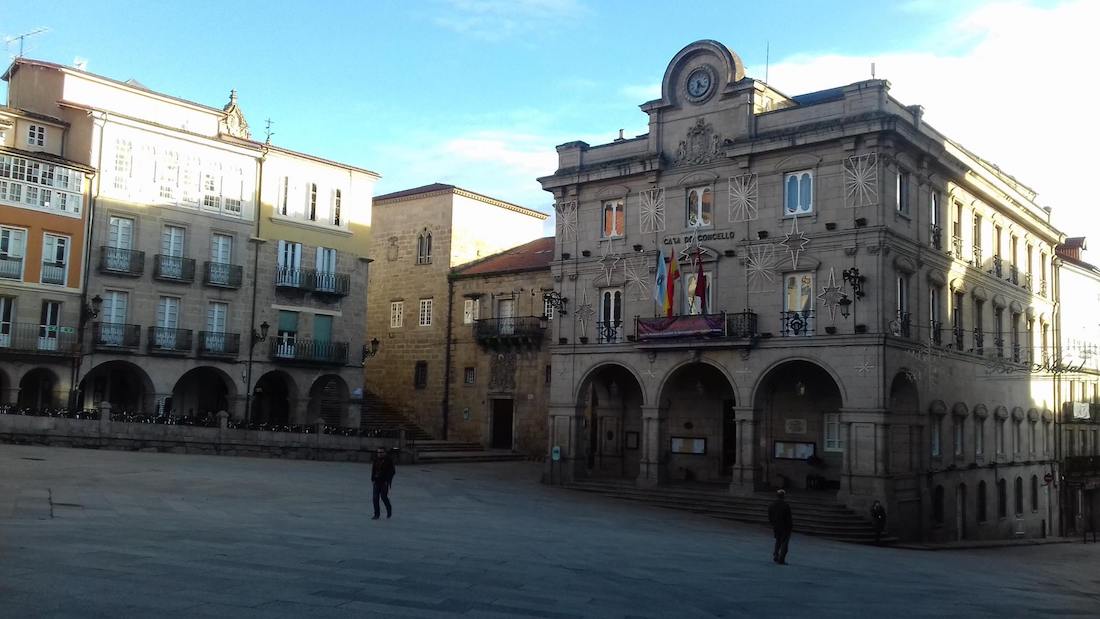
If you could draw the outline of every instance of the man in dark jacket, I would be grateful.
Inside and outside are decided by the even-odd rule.
[[[789,505],[785,500],[785,491],[781,489],[777,491],[777,498],[770,506],[768,511],[769,521],[774,530],[775,542],[773,553],[773,561],[782,565],[786,564],[785,558],[788,552],[789,539],[793,530],[793,516]]]
[[[871,509],[871,514],[875,535],[875,543],[879,545],[881,536],[885,528],[887,515],[884,506],[877,500],[875,500]]]
[[[373,502],[374,514],[372,520],[380,519],[380,510],[379,499],[385,504],[388,519],[392,516],[392,506],[388,494],[395,472],[395,466],[392,459],[385,450],[380,448],[377,451],[372,463],[371,479],[373,486]]]

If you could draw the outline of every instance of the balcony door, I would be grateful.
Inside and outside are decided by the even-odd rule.
[[[100,313],[101,322],[100,340],[104,345],[120,346],[124,344],[125,326],[128,313],[128,293],[120,291],[113,291],[107,290],[104,295]]]
[[[106,265],[109,270],[124,271],[130,271],[130,254],[133,244],[134,219],[112,216],[109,218],[108,247],[106,258]]]
[[[300,283],[301,255],[302,245],[298,243],[281,240],[278,243],[277,266],[277,283],[282,285],[293,286],[297,287]]]
[[[207,321],[204,348],[210,352],[225,352],[226,346],[226,335],[228,308],[228,303],[212,302],[208,305]]]
[[[0,297],[0,348],[6,348],[11,346],[11,339],[13,327],[14,305],[15,299],[11,297]]]
[[[210,267],[209,276],[211,283],[228,285],[230,278],[230,266],[232,263],[232,237],[228,235],[215,234],[211,237],[210,260],[211,265]]]
[[[499,299],[497,305],[497,317],[501,335],[511,335],[515,333],[515,303],[514,299]]]
[[[19,280],[23,278],[23,258],[27,231],[13,228],[0,228],[0,277]]]
[[[337,256],[336,250],[331,248],[317,247],[316,254],[317,289],[321,291],[335,291],[336,287],[335,279]]]
[[[813,315],[814,279],[812,273],[804,272],[802,273],[790,273],[785,276],[784,307],[784,322],[782,331],[784,335],[803,336],[814,334]]]
[[[623,296],[622,289],[614,288],[612,289],[605,289],[601,292],[598,334],[600,342],[620,342],[622,330]]]
[[[276,345],[276,356],[293,358],[295,354],[298,326],[298,313],[290,311],[279,311],[278,326]]]
[[[47,351],[57,351],[60,325],[60,317],[61,303],[54,301],[43,301],[41,310],[39,334],[38,339],[38,350]]]
[[[312,354],[318,358],[328,358],[330,355],[330,345],[332,338],[333,320],[332,316],[315,314],[313,318],[313,349]]]
[[[156,336],[155,340],[157,348],[168,350],[174,350],[177,346],[177,334],[180,305],[180,299],[175,297],[160,297],[158,304],[156,322]]]
[[[177,226],[165,226],[162,232],[161,249],[162,258],[161,265],[161,276],[182,280],[183,274],[183,263],[185,232],[184,228]]]

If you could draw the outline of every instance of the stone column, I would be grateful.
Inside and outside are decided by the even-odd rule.
[[[758,425],[755,422],[756,410],[751,407],[733,407],[736,426],[736,451],[731,483],[729,489],[732,494],[745,496],[755,493],[760,458],[766,458],[767,454],[758,454],[756,447]]]
[[[663,465],[661,457],[664,451],[665,441],[663,427],[666,420],[662,418],[659,407],[648,406],[642,408],[642,416],[643,430],[641,440],[641,448],[640,471],[636,482],[638,486],[655,486],[667,480],[667,473]]]
[[[582,417],[574,405],[564,404],[550,404],[548,416],[548,456],[544,470],[544,482],[553,484],[568,483],[583,475],[585,466],[582,447],[583,431]],[[552,459],[554,446],[560,448],[560,460],[556,462]]]

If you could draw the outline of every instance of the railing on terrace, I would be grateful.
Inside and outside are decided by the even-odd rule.
[[[972,330],[974,345],[974,353],[978,355],[984,355],[984,334],[980,328],[975,328]]]
[[[93,327],[93,341],[96,348],[100,350],[135,349],[139,347],[140,343],[141,326],[132,324],[94,322]]]
[[[1005,358],[1004,339],[1001,337],[994,337],[994,345],[997,358]]]
[[[780,319],[780,334],[784,337],[809,336],[814,334],[814,314],[813,310],[799,310],[795,311],[787,311],[781,312]]]
[[[348,342],[320,341],[298,338],[277,337],[271,340],[270,349],[271,358],[276,361],[328,364],[346,364],[348,359]]]
[[[154,278],[163,281],[189,283],[194,280],[195,264],[195,259],[157,254],[154,257]]]
[[[1012,358],[1013,362],[1019,363],[1022,361],[1021,352],[1021,345],[1015,342],[1012,346]]]
[[[1015,265],[1009,265],[1009,280],[1012,284],[1017,285],[1019,284],[1019,268]]]
[[[621,319],[616,321],[600,321],[596,323],[597,343],[620,343],[624,341],[625,333],[624,324]]]
[[[545,331],[541,317],[499,317],[499,318],[477,319],[474,324],[474,335],[478,341],[484,343],[493,340],[524,339],[541,339]]]
[[[953,235],[952,240],[952,246],[955,259],[964,260],[963,239],[957,235]]]
[[[313,275],[315,282],[312,288],[314,294],[323,294],[335,296],[347,296],[350,289],[350,276],[349,274],[326,271],[315,271]]]
[[[936,321],[930,321],[930,338],[932,343],[936,345],[942,345],[942,322]]]
[[[911,334],[910,312],[902,312],[898,311],[895,323],[896,327],[894,334],[901,337],[909,338]]]
[[[965,344],[964,345],[965,330],[961,327],[953,327],[952,332],[954,343],[955,349],[959,351],[963,351]]]
[[[192,331],[188,329],[181,329],[150,326],[148,330],[147,340],[149,352],[175,354],[191,352],[192,344]]]
[[[993,268],[992,272],[997,278],[1003,277],[1003,261],[1001,255],[994,255],[992,259]]]
[[[224,263],[206,261],[204,264],[203,275],[203,284],[210,286],[235,289],[241,287],[243,274],[243,266]]]
[[[51,263],[47,262],[42,264],[41,277],[41,282],[45,284],[65,285],[66,267],[65,263]]]
[[[66,328],[50,325],[41,325],[33,323],[0,323],[0,354],[7,352],[50,354],[73,354],[79,351],[79,344],[74,328]]]
[[[938,250],[942,249],[942,228],[938,225],[932,224],[930,227],[930,243],[931,247]]]
[[[753,339],[758,335],[757,326],[757,316],[756,312],[748,312],[706,314],[648,318],[635,317],[635,333],[638,341],[663,341],[705,338],[744,340]]]
[[[101,246],[99,269],[101,273],[130,276],[141,276],[144,271],[145,252],[113,247]]]
[[[18,280],[22,279],[23,269],[23,258],[18,256],[6,256],[0,256],[0,278]]]
[[[201,331],[198,334],[198,354],[201,356],[235,356],[239,354],[240,346],[240,334],[236,333]]]

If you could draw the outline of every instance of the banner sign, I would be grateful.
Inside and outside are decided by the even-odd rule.
[[[638,339],[643,340],[700,336],[722,336],[724,332],[724,322],[725,316],[721,314],[710,314],[706,315],[690,315],[659,318],[638,318]]]

